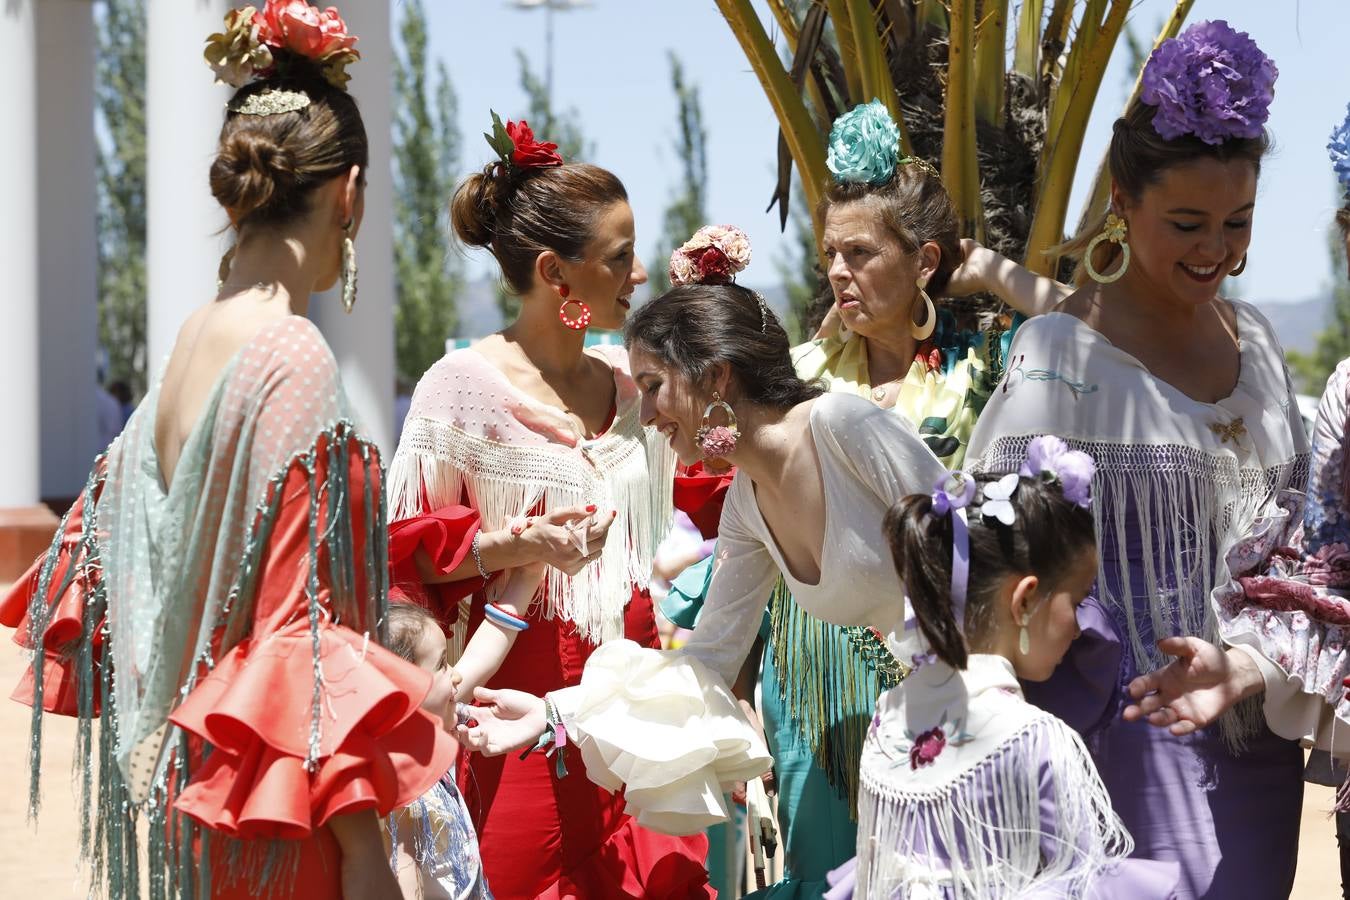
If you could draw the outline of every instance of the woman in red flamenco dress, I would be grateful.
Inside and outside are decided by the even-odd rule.
[[[419,704],[431,686],[428,675],[379,646],[387,588],[380,455],[352,424],[333,356],[316,328],[304,317],[311,292],[330,288],[344,271],[344,302],[356,297],[350,239],[359,227],[368,144],[356,105],[339,84],[352,40],[335,11],[273,0],[263,9],[232,12],[206,53],[222,78],[244,84],[230,102],[210,183],[238,232],[232,263],[223,261],[219,296],[186,320],[164,371],[95,469],[45,555],[0,600],[0,618],[34,654],[34,664],[14,696],[34,706],[32,808],[35,813],[43,713],[78,716],[77,771],[84,773],[81,852],[110,897],[137,897],[143,880],[158,897],[398,898],[398,889],[385,857],[377,818],[418,797],[453,764],[453,744]],[[310,40],[316,15],[325,41]],[[256,63],[266,74],[249,82]]]
[[[389,476],[390,555],[395,590],[435,611],[449,632],[465,696],[477,685],[545,691],[577,683],[589,654],[603,641],[622,637],[656,647],[655,617],[646,587],[655,549],[670,519],[674,458],[661,436],[648,437],[638,419],[639,398],[621,349],[584,347],[586,327],[618,328],[645,273],[634,253],[633,218],[622,183],[604,168],[561,161],[554,145],[536,142],[526,123],[496,123],[491,143],[499,158],[461,184],[452,202],[452,222],[463,242],[491,250],[521,305],[518,318],[502,331],[444,357],[423,376],[416,390]],[[623,793],[612,794],[588,780],[580,758],[563,750],[566,774],[543,753],[495,758],[464,754],[459,782],[478,829],[487,879],[496,896],[524,900],[704,898],[714,896],[705,872],[706,837],[664,835],[639,826],[626,815]],[[493,602],[500,572],[537,562],[548,565],[540,592],[525,609]]]

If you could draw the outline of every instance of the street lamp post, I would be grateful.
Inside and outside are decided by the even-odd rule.
[[[543,10],[545,17],[545,70],[544,77],[546,100],[551,114],[552,108],[553,62],[553,12],[558,11],[567,11],[590,6],[590,0],[507,0],[508,4],[522,11]]]

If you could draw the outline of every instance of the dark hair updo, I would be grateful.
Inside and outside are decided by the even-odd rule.
[[[676,286],[638,309],[630,318],[625,329],[625,344],[630,350],[639,347],[657,357],[693,382],[699,382],[716,364],[728,364],[743,400],[772,408],[786,409],[824,393],[822,388],[798,378],[792,363],[789,338],[778,319],[754,291],[735,284],[696,284]]]
[[[860,203],[875,211],[887,229],[897,237],[906,252],[915,254],[924,243],[934,242],[940,250],[940,261],[925,290],[932,298],[943,295],[951,276],[962,260],[957,216],[949,195],[938,174],[929,167],[915,162],[898,164],[892,178],[880,184],[831,181],[822,202],[825,211],[841,205]]]
[[[1002,475],[976,474],[977,495],[967,509],[970,552],[965,622],[957,623],[951,605],[952,515],[934,515],[931,495],[915,494],[903,498],[889,510],[882,525],[897,569],[922,632],[939,658],[956,669],[965,669],[968,653],[966,636],[975,641],[986,635],[994,621],[993,604],[1008,576],[1035,575],[1047,589],[1060,585],[1081,552],[1095,545],[1094,526],[1091,512],[1065,499],[1059,483],[1021,476],[1013,500],[1017,515],[1011,527],[969,511],[983,502],[984,488]]]
[[[231,110],[252,95],[271,89],[303,91],[311,103],[297,111],[254,116],[230,110],[221,131],[217,154],[209,172],[212,194],[234,217],[237,227],[248,225],[284,225],[308,213],[312,192],[321,184],[359,165],[364,180],[368,159],[367,133],[354,99],[345,90],[332,86],[309,62],[296,58],[290,60],[285,75],[252,82],[239,89],[230,103]]]
[[[516,294],[525,294],[533,284],[535,261],[540,253],[549,250],[574,263],[583,259],[585,250],[594,236],[597,220],[614,203],[627,200],[627,191],[616,175],[598,166],[583,163],[515,170],[493,161],[480,172],[473,173],[458,186],[451,202],[451,222],[457,236],[467,245],[487,247],[499,263],[508,286]]]
[[[1259,178],[1262,161],[1273,145],[1267,131],[1257,138],[1231,138],[1212,145],[1189,133],[1170,140],[1161,137],[1152,123],[1158,109],[1135,98],[1123,116],[1115,120],[1107,157],[1108,169],[1113,182],[1127,198],[1136,202],[1145,189],[1157,183],[1168,169],[1206,159],[1222,161],[1243,160],[1250,162]],[[1104,230],[1107,210],[1102,210],[1081,234],[1050,251],[1051,255],[1081,260],[1090,241]],[[1098,271],[1105,272],[1113,268],[1120,251],[1119,245],[1103,241],[1093,261]],[[1085,283],[1086,273],[1081,263],[1075,271],[1075,283]]]

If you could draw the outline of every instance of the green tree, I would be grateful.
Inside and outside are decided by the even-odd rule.
[[[580,123],[580,115],[574,106],[560,112],[552,106],[548,84],[533,70],[525,53],[517,48],[516,53],[520,71],[520,85],[526,96],[526,111],[520,118],[528,122],[537,140],[555,142],[565,161],[584,160],[590,153]],[[504,322],[508,323],[514,320],[519,311],[520,299],[502,282],[497,285],[496,300]]]
[[[147,296],[146,253],[146,17],[145,0],[105,0],[98,21],[96,103],[100,138],[97,151],[98,307],[100,343],[109,355],[106,382],[125,381],[137,399],[146,391]]]
[[[1313,350],[1307,353],[1291,350],[1286,353],[1286,358],[1299,390],[1305,393],[1320,395],[1325,387],[1327,379],[1340,361],[1350,356],[1350,284],[1345,279],[1333,276],[1333,284],[1330,289],[1331,299],[1325,327],[1317,336]],[[1338,227],[1334,226],[1328,230],[1328,250],[1331,257],[1333,273],[1345,271],[1347,264],[1345,243]],[[1345,199],[1338,194],[1338,203]]]
[[[397,376],[410,385],[444,354],[446,339],[454,333],[457,323],[456,305],[462,289],[461,266],[449,250],[448,200],[453,190],[461,143],[456,124],[457,100],[444,64],[438,64],[434,86],[428,79],[426,18],[422,0],[407,0],[400,27],[402,54],[395,54],[394,178],[395,198],[394,226],[396,278],[395,338]]]
[[[680,181],[664,214],[663,233],[654,256],[648,268],[650,288],[654,296],[669,289],[668,261],[673,250],[689,238],[698,228],[707,223],[706,205],[708,172],[706,151],[707,135],[704,127],[698,87],[688,82],[679,59],[672,51],[669,55],[672,87],[678,102],[678,133],[673,145],[680,164]]]

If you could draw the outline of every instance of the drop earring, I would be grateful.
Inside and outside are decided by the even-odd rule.
[[[936,310],[932,300],[925,290],[929,279],[925,276],[920,276],[917,281],[918,297],[925,305],[925,318],[922,325],[914,323],[911,316],[910,333],[915,340],[921,342],[929,338],[935,330],[937,318]]]
[[[1112,212],[1107,215],[1103,230],[1091,240],[1084,254],[1082,262],[1089,276],[1098,284],[1108,284],[1116,281],[1124,275],[1130,263],[1130,249],[1126,239],[1128,230],[1126,221]],[[1122,255],[1119,266],[1114,272],[1103,274],[1097,271],[1092,261],[1093,253],[1103,241],[1119,245]]]
[[[559,295],[562,301],[559,310],[559,318],[564,326],[575,331],[585,330],[589,326],[591,319],[591,312],[589,306],[578,299],[570,297],[570,287],[565,283],[559,286]],[[575,306],[579,309],[576,318],[568,316],[568,306]]]
[[[1021,623],[1020,627],[1018,647],[1020,654],[1024,656],[1029,654],[1030,650],[1030,640],[1027,625],[1028,618],[1024,617]]]
[[[342,257],[342,287],[341,296],[344,309],[346,313],[350,314],[354,308],[357,292],[357,277],[358,273],[354,243],[351,236],[353,221],[349,219],[344,228],[344,236],[341,247]]]

